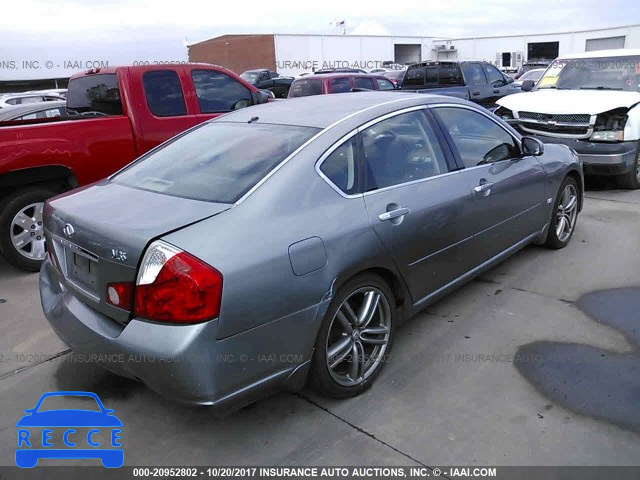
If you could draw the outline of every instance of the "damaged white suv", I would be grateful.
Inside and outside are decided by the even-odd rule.
[[[546,70],[537,83],[524,81],[522,88],[524,92],[504,97],[496,102],[499,106],[495,111],[496,115],[514,126],[525,135],[533,135],[546,143],[560,143],[570,146],[579,154],[583,162],[585,175],[602,175],[617,176],[621,188],[640,189],[640,50],[621,49],[589,52],[558,57]]]

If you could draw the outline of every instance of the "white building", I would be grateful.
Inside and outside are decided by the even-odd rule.
[[[542,59],[554,59],[564,54],[612,48],[640,48],[640,25],[628,25],[623,27],[567,32],[486,37],[460,38],[438,38],[430,36],[334,35],[283,34],[265,35],[228,35],[189,45],[189,60],[217,63],[235,70],[254,68],[273,68],[283,75],[295,75],[325,68],[349,67],[370,70],[390,61],[404,64],[427,60],[485,60],[505,68],[518,68],[525,60]]]

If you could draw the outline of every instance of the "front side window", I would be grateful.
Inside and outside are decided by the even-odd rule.
[[[515,139],[499,125],[485,116],[472,110],[461,108],[439,107],[434,109],[437,115],[443,123],[460,155],[465,167],[469,168],[498,161],[520,157],[520,149]]]
[[[329,88],[331,93],[343,93],[351,91],[351,79],[348,77],[343,77],[339,78],[334,78],[330,80],[329,84]]]
[[[422,111],[415,111],[395,116],[377,123],[362,132],[362,139],[365,161],[365,191],[370,191],[442,174],[448,172],[446,161],[437,139]]]
[[[384,79],[378,79],[380,78],[376,79],[378,90],[391,90],[395,89],[394,85],[389,81]]]
[[[253,104],[251,93],[246,87],[224,73],[213,70],[193,70],[191,74],[196,92],[201,113],[209,113],[226,112],[239,109],[244,108]]]
[[[499,83],[504,83],[505,79],[501,72],[493,66],[488,64],[483,64],[483,67],[486,74],[487,79],[490,84]]]
[[[70,80],[67,95],[67,110],[71,115],[86,114],[119,115],[123,115],[123,111],[119,89],[117,75],[115,74],[98,74],[96,75],[87,75]]]
[[[320,167],[321,172],[338,188],[346,194],[353,194],[358,193],[357,174],[356,142],[354,137],[346,141],[332,152],[322,163]]]
[[[169,195],[219,203],[234,203],[288,156],[320,130],[315,128],[277,125],[272,124],[209,122],[172,141],[165,146],[142,157],[112,178],[114,183]]]
[[[181,84],[176,71],[169,70],[154,71],[143,73],[143,84],[146,98],[149,109],[155,116],[161,117],[186,115],[186,108]]]

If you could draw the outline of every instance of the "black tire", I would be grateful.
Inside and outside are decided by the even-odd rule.
[[[569,235],[565,238],[560,238],[557,232],[560,210],[560,205],[563,200],[563,194],[567,188],[571,185],[579,197],[580,194],[580,188],[577,181],[573,177],[569,176],[564,179],[559,189],[552,213],[549,228],[545,242],[545,247],[552,249],[560,249],[566,247],[572,238],[578,218],[578,207],[579,198],[576,198],[575,213],[575,217],[573,221]]]
[[[638,142],[638,147],[636,153],[635,165],[627,174],[619,177],[618,182],[619,187],[623,189],[634,190],[640,189],[640,142]]]
[[[311,363],[310,379],[312,387],[325,396],[339,399],[356,396],[369,388],[382,369],[392,346],[397,316],[396,311],[395,299],[391,290],[384,280],[373,274],[362,274],[349,281],[339,289],[327,310],[318,334]],[[388,312],[388,336],[382,333],[377,335],[387,339],[385,350],[364,352],[363,358],[379,358],[379,362],[372,362],[369,367],[372,371],[360,377],[357,384],[345,385],[338,382],[330,371],[328,364],[328,345],[329,335],[335,333],[335,328],[341,325],[340,323],[332,328],[334,318],[346,299],[356,302],[361,294],[364,301],[364,294],[358,292],[363,288],[368,288],[381,294],[380,302],[374,313],[375,320],[371,320],[370,327],[374,326],[374,321],[382,323]],[[345,359],[341,367],[348,369],[352,362],[353,357],[350,353]],[[360,345],[366,348],[376,348],[360,337]],[[352,338],[347,334],[343,333],[342,339]]]
[[[34,272],[38,272],[44,260],[36,260],[28,258],[20,253],[13,244],[11,239],[12,229],[12,223],[15,216],[27,206],[36,203],[44,202],[56,194],[55,190],[45,187],[32,187],[15,192],[4,198],[4,201],[0,211],[0,252],[7,261],[14,266],[25,271]]]

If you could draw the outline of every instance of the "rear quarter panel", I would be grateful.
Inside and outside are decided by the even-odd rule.
[[[223,293],[217,338],[227,337],[317,305],[324,300],[330,299],[339,283],[347,277],[367,267],[378,266],[394,269],[370,226],[363,197],[347,199],[338,194],[317,174],[314,167],[317,160],[336,138],[332,135],[323,136],[292,159],[241,204],[219,215],[169,235],[165,239],[197,256],[213,266],[223,274]],[[289,254],[290,245],[312,237],[321,238],[326,254],[325,266],[305,274],[295,275]],[[311,349],[321,318],[313,318],[312,334],[306,340]]]

